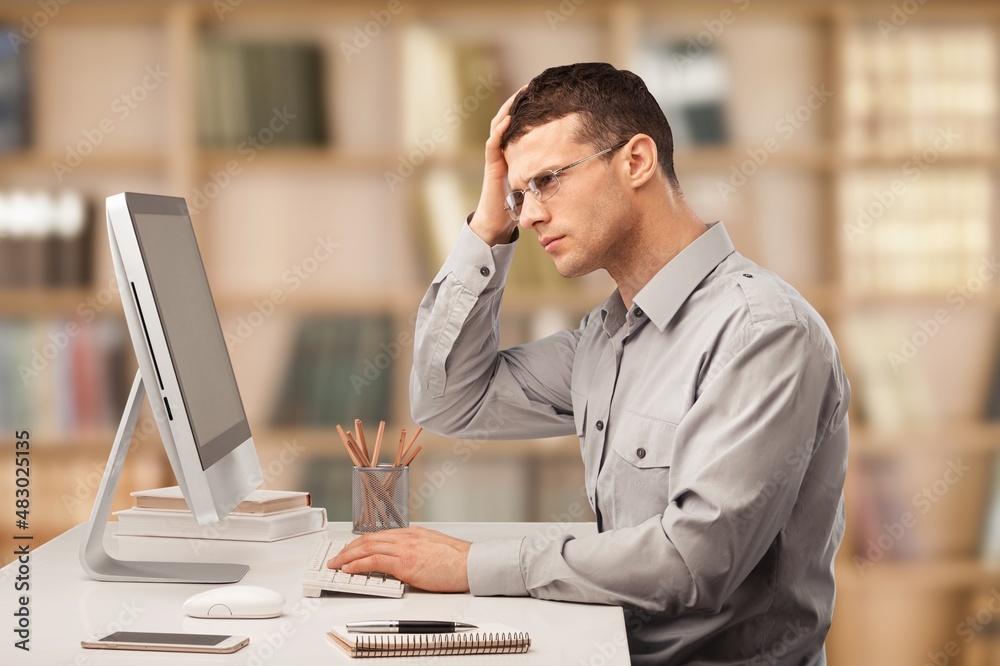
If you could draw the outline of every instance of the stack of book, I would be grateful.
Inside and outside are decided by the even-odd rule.
[[[325,509],[311,506],[311,496],[306,492],[267,490],[257,489],[218,524],[200,525],[191,513],[179,488],[171,487],[131,492],[135,500],[135,507],[115,513],[118,518],[117,536],[147,536],[270,542],[319,531],[325,528],[327,520]]]

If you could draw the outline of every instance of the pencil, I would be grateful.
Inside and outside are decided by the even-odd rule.
[[[378,467],[378,461],[385,425],[385,421],[380,421],[373,453],[372,456],[372,467]]]
[[[406,436],[406,429],[404,428],[401,432],[396,454],[393,465],[394,467],[398,467],[400,464],[403,451],[403,448]]]
[[[367,460],[370,456],[364,431],[363,425],[360,419],[355,419],[356,431],[358,435],[356,441],[360,442],[361,448]]]
[[[409,441],[403,450],[401,457],[405,459],[411,448],[415,442],[417,438],[422,431],[422,427],[418,427]]]
[[[346,434],[348,440],[358,457],[363,467],[370,467],[370,462],[366,453],[363,452],[361,447],[350,431],[349,430]]]
[[[336,428],[338,433],[351,459],[355,466],[361,466],[360,463],[355,454],[346,435],[341,426],[337,423]]]
[[[423,448],[418,444],[406,459],[403,464],[404,467],[409,466],[412,461],[421,450]]]

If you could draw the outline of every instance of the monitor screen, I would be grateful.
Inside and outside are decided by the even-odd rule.
[[[207,469],[250,437],[250,431],[203,264],[190,220],[185,214],[137,211],[132,207],[132,218],[166,339],[203,468]],[[150,313],[139,313],[144,319]]]

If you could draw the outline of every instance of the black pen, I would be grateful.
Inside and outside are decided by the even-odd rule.
[[[475,625],[460,622],[440,621],[412,620],[397,620],[395,621],[369,621],[346,623],[347,630],[352,633],[448,633],[479,628]]]

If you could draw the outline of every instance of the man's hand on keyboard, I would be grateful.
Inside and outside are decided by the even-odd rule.
[[[469,590],[467,570],[467,559],[471,543],[448,536],[440,532],[419,527],[410,527],[369,533],[347,544],[338,555],[326,563],[331,568],[339,568],[348,573],[362,573],[377,571],[389,574],[404,582],[425,590],[441,592],[465,592]]]

